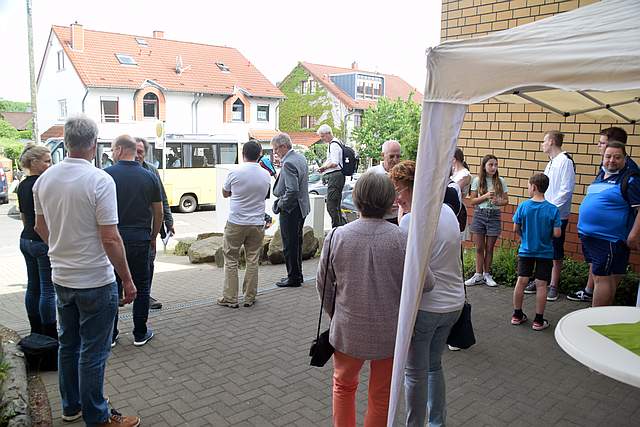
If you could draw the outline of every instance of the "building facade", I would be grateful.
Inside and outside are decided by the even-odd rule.
[[[122,133],[129,133],[154,139],[156,122],[163,121],[166,134],[228,135],[242,144],[253,134],[273,135],[278,126],[278,107],[284,96],[280,90],[266,79],[240,52],[233,48],[207,45],[165,39],[163,32],[155,30],[152,37],[147,37],[88,30],[76,23],[68,27],[53,26],[50,35],[38,76],[38,107],[40,128],[45,131],[61,127],[67,117],[82,112],[99,123],[100,139],[108,140]]]
[[[385,97],[392,99],[400,98],[405,100],[410,97],[418,103],[422,103],[422,93],[397,76],[362,70],[354,62],[350,68],[337,67],[306,62],[299,62],[297,66],[277,85],[286,96],[280,107],[280,128],[284,131],[294,133],[302,142],[304,134],[313,134],[321,124],[327,124],[331,126],[336,136],[346,142],[352,142],[351,135],[353,129],[360,126],[364,110],[376,105],[378,98]]]
[[[527,181],[534,173],[543,171],[549,158],[540,150],[545,132],[549,130],[559,130],[565,134],[563,149],[572,154],[576,167],[576,181],[565,247],[568,257],[583,259],[576,227],[578,209],[588,186],[593,181],[601,161],[597,148],[600,130],[612,126],[618,126],[626,130],[629,135],[627,150],[632,157],[640,158],[640,125],[613,121],[597,121],[583,115],[564,117],[532,104],[514,104],[502,103],[492,99],[483,103],[470,105],[459,138],[458,146],[463,149],[472,174],[477,174],[481,159],[486,154],[493,154],[499,158],[499,171],[509,185],[510,204],[503,209],[503,241],[513,241],[516,237],[512,230],[512,216],[518,203],[527,199]],[[443,0],[441,22],[441,41],[476,37],[522,25],[593,3],[595,0],[469,0],[451,1]],[[632,264],[640,265],[638,254],[632,254]]]

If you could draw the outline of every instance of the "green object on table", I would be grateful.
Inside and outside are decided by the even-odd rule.
[[[625,323],[602,325],[588,325],[592,329],[623,347],[631,351],[640,357],[640,322],[634,323]]]

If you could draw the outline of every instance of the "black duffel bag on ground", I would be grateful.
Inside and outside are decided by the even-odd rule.
[[[18,347],[24,354],[28,369],[32,371],[58,371],[58,341],[48,336],[35,333],[33,333],[19,340]]]

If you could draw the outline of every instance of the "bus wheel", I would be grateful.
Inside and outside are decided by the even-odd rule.
[[[196,198],[192,195],[183,195],[180,200],[179,207],[180,212],[185,213],[191,213],[195,211],[197,207],[197,203]]]

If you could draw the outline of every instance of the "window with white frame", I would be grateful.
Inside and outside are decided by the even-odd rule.
[[[58,100],[58,109],[59,119],[66,119],[67,117],[67,104],[66,99],[61,99],[63,100]]]
[[[357,113],[353,115],[353,119],[354,127],[357,128],[361,127],[362,123],[362,115],[358,113]]]
[[[101,122],[119,122],[119,102],[117,97],[102,97],[100,101],[101,103]]]
[[[268,122],[269,120],[269,105],[258,105],[257,108],[257,121],[261,121]]]
[[[299,93],[303,94],[307,93],[308,83],[305,79],[304,81],[301,81],[301,92]]]
[[[232,120],[235,121],[244,121],[244,107],[245,109],[244,103],[239,99],[235,99],[237,100],[233,103],[232,110]]]
[[[57,52],[57,70],[60,71],[64,70],[65,68],[65,61],[64,52],[65,51],[61,50]]]
[[[314,128],[316,125],[317,121],[315,117],[307,115],[300,117],[300,128],[303,129],[307,129]]]
[[[373,76],[358,74],[356,82],[356,99],[376,99],[383,95],[383,77],[377,76]]]

